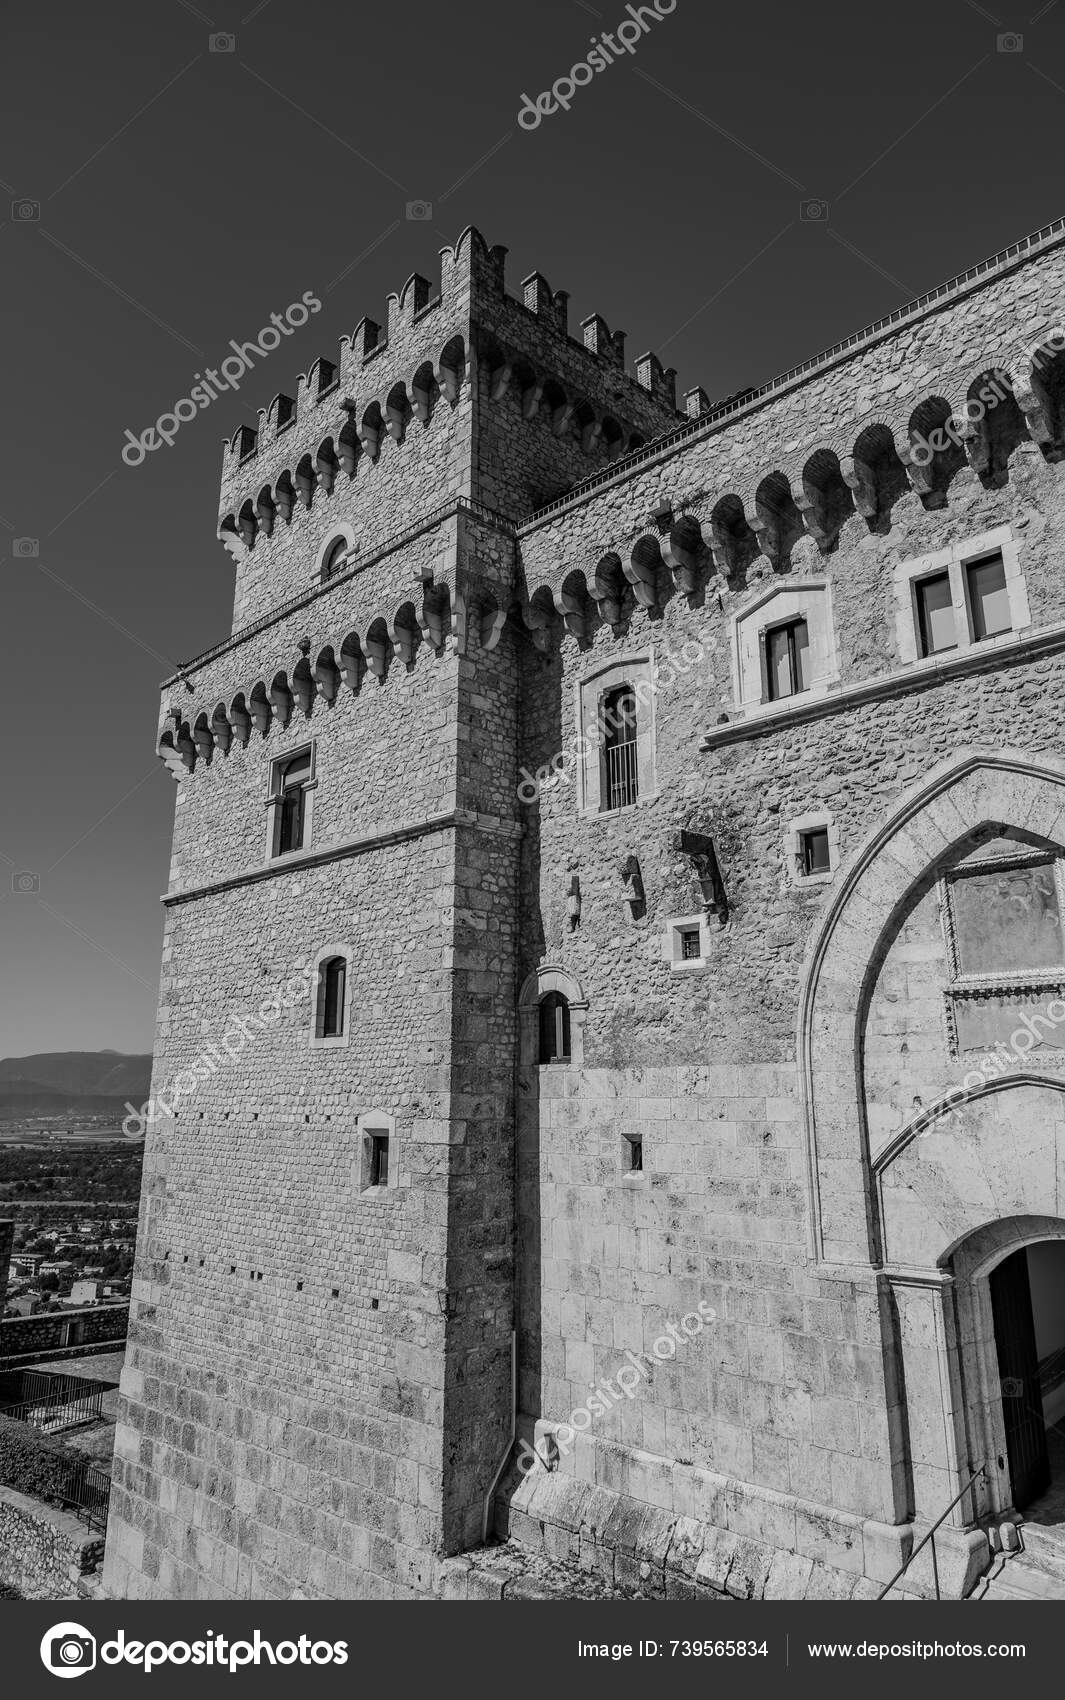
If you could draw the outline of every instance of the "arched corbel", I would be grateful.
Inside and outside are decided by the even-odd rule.
[[[532,420],[537,416],[545,387],[546,380],[542,378],[536,378],[530,386],[523,392],[521,408],[523,419]]]
[[[513,373],[513,366],[508,360],[492,372],[490,379],[490,396],[492,401],[499,401],[504,398],[508,390]]]
[[[623,566],[625,576],[631,584],[637,601],[644,607],[652,608],[656,605],[658,596],[658,574],[663,562],[660,538],[644,537],[638,540],[631,554],[629,562]]]
[[[844,482],[852,492],[856,511],[867,520],[875,519],[878,512],[878,497],[876,480],[870,465],[846,453],[839,456],[840,471]]]
[[[1017,404],[1023,416],[1029,436],[1033,441],[1041,446],[1052,441],[1053,433],[1042,402],[1034,390],[1031,371],[1027,366],[1018,366],[1008,372]]]
[[[567,400],[556,409],[552,419],[552,433],[556,438],[560,438],[567,434],[573,418],[576,404]]]
[[[339,672],[332,647],[327,645],[320,653],[312,671],[316,693],[326,704],[332,704],[336,697],[339,684]]]
[[[245,560],[249,552],[248,547],[237,528],[236,520],[231,515],[221,522],[217,536],[233,559],[239,564]]]
[[[828,536],[819,521],[817,504],[808,491],[802,478],[790,479],[790,493],[806,534],[813,538],[819,548],[823,548]]]

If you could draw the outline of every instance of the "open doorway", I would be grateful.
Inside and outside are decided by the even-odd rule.
[[[1032,1520],[1065,1524],[1065,1242],[1044,1240],[1014,1252],[996,1267],[989,1278],[1013,1504]]]

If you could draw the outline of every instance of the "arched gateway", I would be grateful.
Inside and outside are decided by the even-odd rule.
[[[1052,1517],[1057,1482],[1065,1505],[1065,1454],[1055,1426],[1065,1407],[1065,766],[1051,757],[972,752],[932,772],[852,857],[807,960],[798,1032],[806,1125],[812,1256],[828,1275],[851,1275],[880,1353],[856,1354],[856,1370],[865,1380],[869,1433],[861,1442],[870,1503],[888,1523],[933,1522],[981,1464],[987,1472],[952,1514],[960,1548],[977,1560],[980,1522],[1014,1509]]]

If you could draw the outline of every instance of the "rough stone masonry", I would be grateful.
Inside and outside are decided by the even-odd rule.
[[[157,748],[178,783],[154,1070],[144,1181],[105,1573],[112,1595],[169,1598],[414,1598],[455,1591],[453,1562],[494,1526],[617,1579],[641,1552],[712,1594],[743,1570],[752,1592],[870,1591],[977,1471],[941,1539],[943,1585],[962,1594],[989,1561],[988,1527],[1021,1508],[1023,1463],[992,1313],[994,1272],[1011,1253],[1063,1238],[1062,1052],[1048,1025],[1011,1071],[980,1072],[980,1059],[1065,991],[1059,915],[1065,832],[1065,356],[1065,226],[1058,223],[760,389],[715,405],[696,387],[677,410],[673,375],[649,352],[628,372],[623,339],[596,313],[570,332],[566,297],[537,272],[508,294],[501,251],[468,229],[443,256],[439,287],[416,274],[388,304],[224,447],[219,531],[236,569],[234,632],[164,685]],[[595,1394],[630,1360],[644,1366],[631,1396]],[[691,1338],[679,1326],[702,1303],[714,1318]]]

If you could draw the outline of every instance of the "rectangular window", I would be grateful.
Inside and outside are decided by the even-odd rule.
[[[919,642],[921,655],[926,656],[956,649],[957,639],[949,572],[943,572],[918,582],[915,587],[917,602]]]
[[[802,872],[806,876],[830,872],[829,836],[827,827],[808,830],[800,832],[800,852]]]
[[[1012,624],[1003,558],[1000,552],[967,564],[966,579],[974,643],[1012,630]]]
[[[630,1142],[630,1172],[642,1172],[643,1167],[642,1154],[642,1140],[634,1140]]]
[[[681,960],[692,960],[701,958],[701,945],[700,930],[696,928],[682,929],[680,936],[681,942]]]
[[[797,619],[769,631],[766,635],[766,652],[768,701],[780,700],[800,693],[807,688],[809,637],[807,620]]]
[[[274,813],[273,856],[280,856],[297,851],[305,847],[307,820],[307,788],[312,778],[312,750],[307,748],[297,753],[275,762],[273,767],[271,792]]]
[[[370,1147],[369,1154],[369,1171],[368,1184],[372,1187],[380,1187],[388,1185],[389,1151],[389,1140],[386,1134],[371,1134],[369,1138]]]

